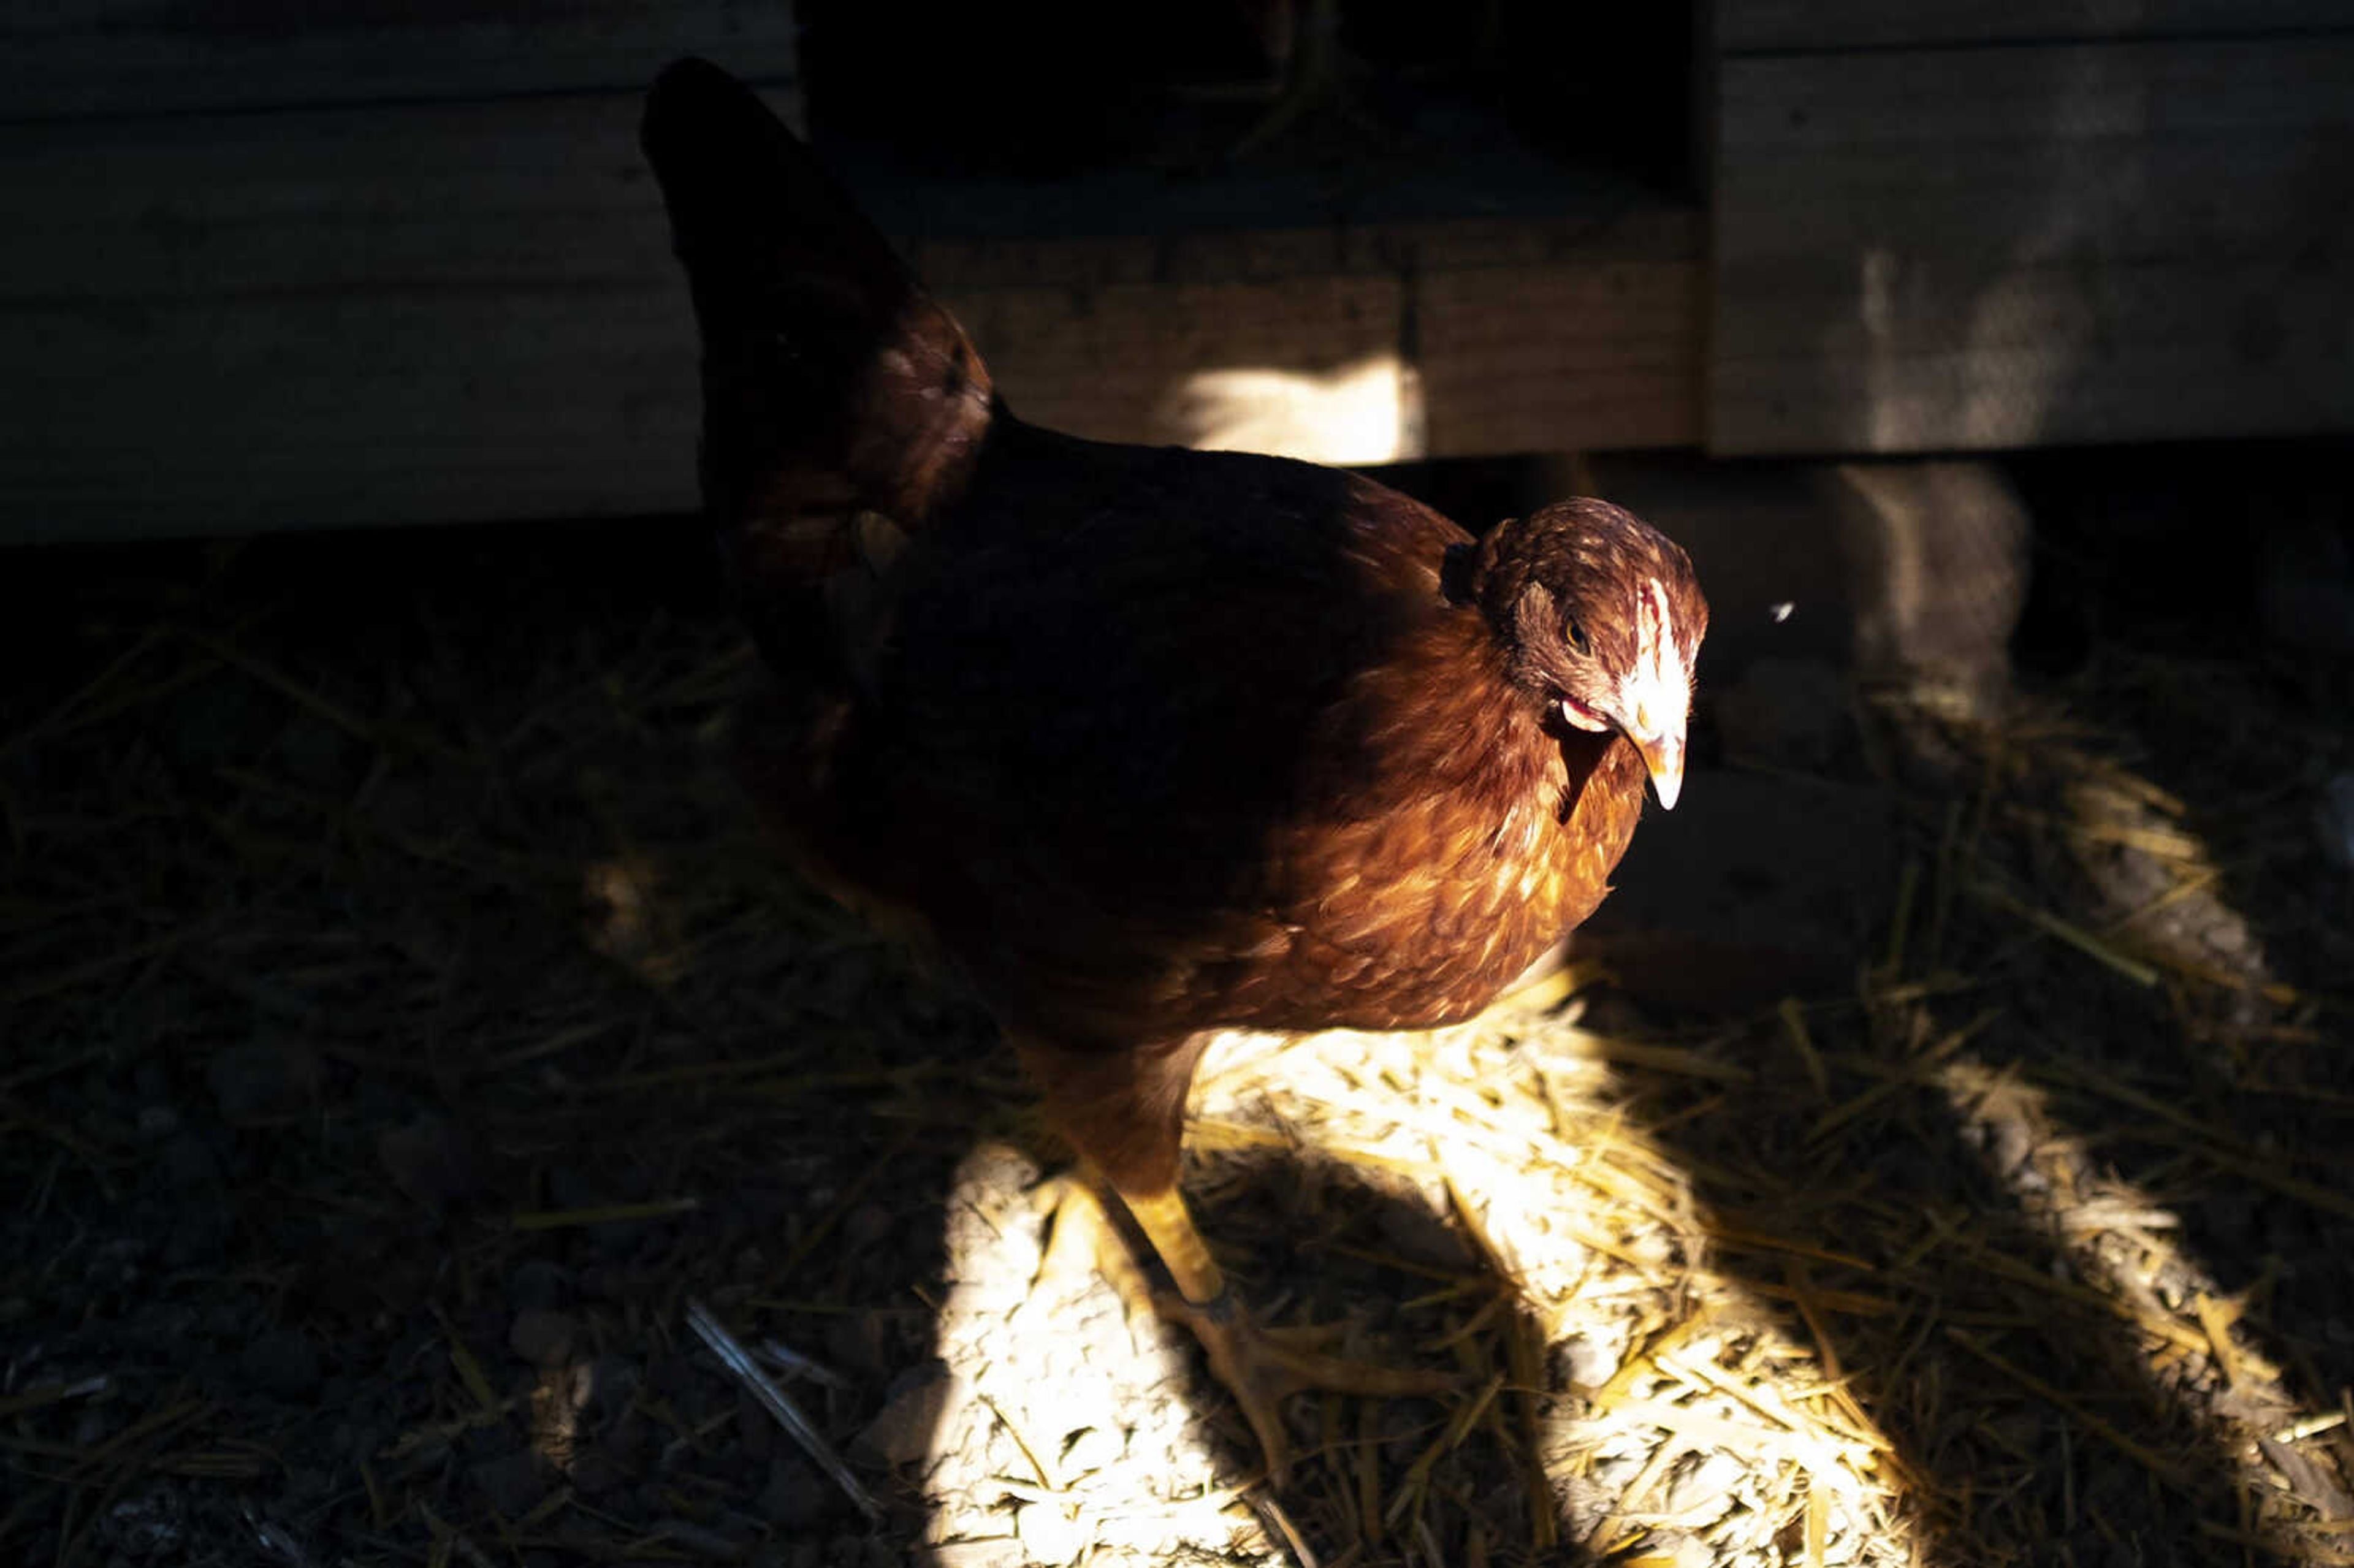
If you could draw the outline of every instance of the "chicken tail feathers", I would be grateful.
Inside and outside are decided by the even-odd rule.
[[[831,568],[857,513],[878,512],[911,535],[962,491],[994,410],[988,371],[954,318],[927,294],[885,240],[791,132],[741,83],[708,62],[686,58],[667,68],[652,89],[642,125],[642,144],[662,186],[702,333],[705,416],[703,481],[706,503],[726,530],[738,567],[756,577],[811,581]]]

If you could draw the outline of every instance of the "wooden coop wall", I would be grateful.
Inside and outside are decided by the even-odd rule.
[[[567,0],[521,15],[509,0],[451,0],[419,9],[350,3],[288,11],[283,30],[227,26],[156,0],[71,0],[0,19],[0,205],[26,220],[0,256],[0,351],[17,372],[0,383],[0,539],[63,539],[435,521],[639,514],[693,508],[696,397],[693,323],[655,188],[635,146],[642,90],[668,58],[696,51],[724,62],[790,111],[797,57],[789,5]],[[1026,416],[1097,438],[1248,446],[1340,462],[1561,448],[1689,445],[1700,433],[1703,249],[1699,212],[1667,204],[1612,217],[1089,238],[911,242],[911,259],[971,328],[1005,393]]]
[[[1847,0],[1710,0],[1698,107],[1713,155],[1711,209],[1667,199],[1555,217],[982,241],[903,234],[917,264],[972,329],[1008,397],[1029,418],[1101,438],[1255,447],[1332,461],[1704,444],[1720,452],[1889,451],[2303,430],[2354,426],[2354,295],[2345,256],[2354,208],[2354,6],[2344,0],[2068,0],[2057,8],[1966,0],[1893,7]],[[643,86],[676,53],[720,58],[790,112],[799,79],[790,6],[721,0],[444,0],[419,8],[360,0],[272,11],[137,0],[64,0],[0,13],[0,200],[14,218],[0,282],[0,541],[666,512],[691,508],[696,396],[691,316],[634,131]]]
[[[2354,5],[2343,0],[1716,0],[1708,444],[1716,452],[1902,451],[2302,432],[2354,426]]]
[[[724,55],[777,101],[793,101],[798,37],[789,6],[721,0],[565,0],[524,10],[508,0],[444,0],[419,7],[352,0],[284,8],[275,27],[266,7],[184,5],[165,0],[65,0],[0,12],[0,203],[19,219],[0,260],[0,331],[12,372],[0,389],[0,538],[87,538],[253,529],[629,513],[692,505],[694,350],[690,310],[668,259],[658,194],[634,153],[637,102],[654,69],[684,48]]]

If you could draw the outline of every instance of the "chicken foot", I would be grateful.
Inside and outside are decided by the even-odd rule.
[[[1039,1278],[1067,1276],[1089,1249],[1096,1266],[1131,1308],[1141,1306],[1192,1330],[1207,1353],[1213,1375],[1233,1394],[1258,1442],[1271,1481],[1281,1486],[1288,1478],[1292,1450],[1279,1405],[1293,1393],[1319,1389],[1373,1397],[1437,1395],[1459,1390],[1460,1381],[1448,1373],[1392,1367],[1332,1354],[1323,1348],[1346,1329],[1341,1323],[1266,1329],[1252,1321],[1212,1258],[1176,1186],[1119,1195],[1119,1201],[1165,1266],[1174,1289],[1152,1289],[1108,1211],[1098,1179],[1092,1172],[1069,1178],[1057,1201],[1054,1225]]]

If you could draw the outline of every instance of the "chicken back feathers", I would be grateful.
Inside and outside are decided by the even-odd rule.
[[[1171,1062],[1181,1097],[1190,1035],[1214,1027],[1432,1026],[1472,1014],[1599,902],[1642,811],[1648,760],[1680,759],[1691,667],[1707,610],[1683,552],[1641,522],[1599,501],[1564,503],[1474,537],[1420,503],[1354,474],[1274,458],[1090,443],[1024,425],[1007,411],[960,329],[750,93],[713,68],[687,61],[661,79],[643,131],[692,283],[705,344],[705,482],[741,607],[779,682],[743,726],[747,779],[808,874],[886,927],[917,934],[961,969],[1013,1033],[1076,1053],[1131,1052]]]

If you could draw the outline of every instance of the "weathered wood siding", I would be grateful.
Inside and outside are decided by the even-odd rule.
[[[2035,45],[2094,40],[2245,36],[2344,28],[2350,24],[2348,0],[1718,0],[1715,44],[1727,52],[1824,51],[1956,44]]]
[[[0,207],[14,217],[0,281],[0,539],[72,538],[452,520],[622,514],[692,508],[697,393],[692,322],[655,187],[635,148],[642,87],[676,53],[705,52],[791,108],[794,33],[782,3],[467,0],[285,5],[281,26],[232,26],[201,5],[69,0],[0,18]],[[1258,447],[1333,461],[1697,440],[1704,256],[1699,212],[1672,208],[1593,217],[1114,238],[924,239],[914,260],[973,330],[1009,397],[1028,416],[1091,436]]]
[[[2302,431],[2354,426],[2354,6],[2305,0],[2081,1],[2053,8],[1955,0],[1917,7],[1719,0],[1708,441],[1717,452],[1897,451]]]
[[[697,401],[693,323],[655,187],[635,148],[640,94],[635,91],[181,118],[80,120],[0,131],[0,208],[40,214],[0,256],[0,336],[16,374],[0,380],[0,535],[25,538],[655,512],[691,508]],[[1606,225],[1441,224],[1369,230],[910,245],[913,259],[972,329],[1011,400],[1028,417],[1090,435],[1279,449],[1332,461],[1559,447],[1670,445],[1697,439],[1702,270],[1698,214],[1667,212]]]
[[[1244,445],[1334,461],[1706,442],[1721,452],[1913,450],[2354,427],[2354,0],[1714,0],[1705,60],[1712,213],[1667,206],[1585,216],[1099,238],[909,237],[918,266],[970,323],[1014,405],[1040,420],[1105,438]],[[0,13],[0,540],[634,513],[690,507],[695,400],[691,321],[634,132],[642,87],[675,53],[711,54],[793,109],[796,34],[781,0],[451,0],[209,6],[175,0],[57,0]]]
[[[358,102],[396,102],[629,88],[676,54],[701,51],[726,59],[738,74],[779,85],[771,100],[789,101],[796,68],[798,30],[789,0],[36,0],[0,8],[0,118],[154,114],[211,109],[240,110]]]
[[[691,498],[693,351],[688,310],[669,272],[659,201],[634,153],[635,97],[663,62],[683,51],[719,54],[797,116],[797,30],[785,0],[454,0],[208,5],[185,0],[58,0],[0,12],[0,208],[12,215],[0,285],[0,541],[622,512]]]

